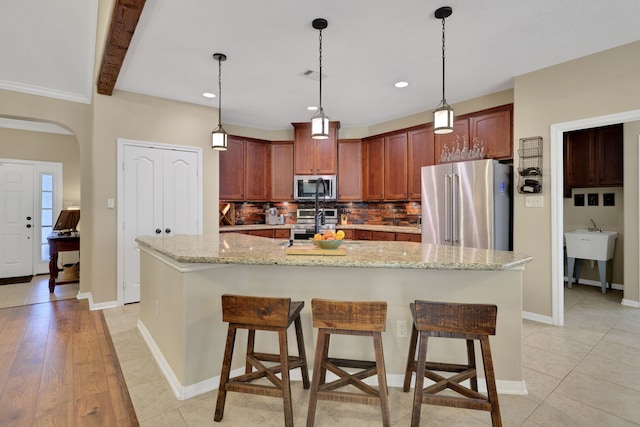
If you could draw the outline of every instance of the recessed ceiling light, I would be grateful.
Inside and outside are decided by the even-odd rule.
[[[209,92],[204,92],[203,95],[205,98],[214,98],[217,96],[213,93]]]
[[[308,105],[307,110],[312,111],[317,111],[318,109],[318,107],[314,106],[309,106]]]
[[[397,82],[393,85],[397,88],[403,88],[408,86],[409,85],[408,82],[402,81],[398,81],[400,82]]]

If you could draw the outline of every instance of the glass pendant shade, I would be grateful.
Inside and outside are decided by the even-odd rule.
[[[441,105],[434,111],[434,133],[439,134],[447,134],[453,132],[453,125],[454,115],[453,110],[444,100]]]
[[[221,125],[217,126],[212,133],[212,148],[219,151],[223,151],[227,150],[228,145],[227,138],[228,140],[228,135]]]
[[[320,107],[317,113],[312,117],[311,124],[311,133],[312,139],[329,139],[329,118],[325,116],[322,108]]]

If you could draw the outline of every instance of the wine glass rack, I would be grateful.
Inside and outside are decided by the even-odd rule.
[[[542,174],[543,152],[543,138],[539,136],[535,137],[523,138],[519,139],[519,148],[518,152],[520,160],[518,170],[519,176],[518,187],[518,192],[524,194],[538,194],[542,192]]]

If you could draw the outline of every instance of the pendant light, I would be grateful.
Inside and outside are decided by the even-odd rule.
[[[218,125],[212,132],[212,148],[219,151],[223,151],[227,150],[228,143],[227,142],[228,135],[222,126],[221,115],[221,62],[226,60],[226,55],[219,53],[214,53],[213,58],[219,62],[218,87],[219,85],[218,98],[219,102],[218,111]]]
[[[319,105],[317,113],[312,117],[311,124],[311,135],[312,139],[329,139],[329,118],[324,113],[322,105],[322,30],[328,27],[328,23],[326,19],[318,18],[312,21],[313,28],[319,30]]]
[[[453,109],[447,104],[445,96],[445,18],[451,16],[452,12],[452,8],[447,6],[436,9],[434,16],[438,19],[442,19],[442,99],[440,104],[434,112],[434,133],[439,134],[447,134],[453,132],[453,124],[454,116]]]

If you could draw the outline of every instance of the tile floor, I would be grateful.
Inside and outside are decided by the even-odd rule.
[[[528,427],[589,426],[640,426],[640,309],[621,306],[622,292],[613,290],[603,297],[599,287],[577,285],[565,291],[565,327],[557,327],[523,320],[523,374],[529,392],[527,396],[500,395],[503,425]],[[183,401],[176,400],[157,367],[136,326],[139,308],[135,304],[105,310],[105,315],[141,427],[250,426],[282,426],[284,421],[280,399],[228,393],[224,418],[220,424],[213,421],[216,391]],[[375,407],[319,402],[315,426],[381,426],[380,410]],[[484,412],[436,407],[423,405],[421,424],[427,426],[486,426],[491,424],[489,414]],[[396,426],[410,426],[411,393],[404,393],[398,388],[391,388],[390,393],[392,424]],[[298,382],[292,385],[295,425],[305,425],[309,392]]]
[[[79,290],[79,283],[75,283],[55,286],[53,295],[49,293],[48,285],[49,275],[38,275],[33,277],[31,281],[27,283],[0,285],[0,308],[14,307],[19,306],[72,298],[76,298]]]

